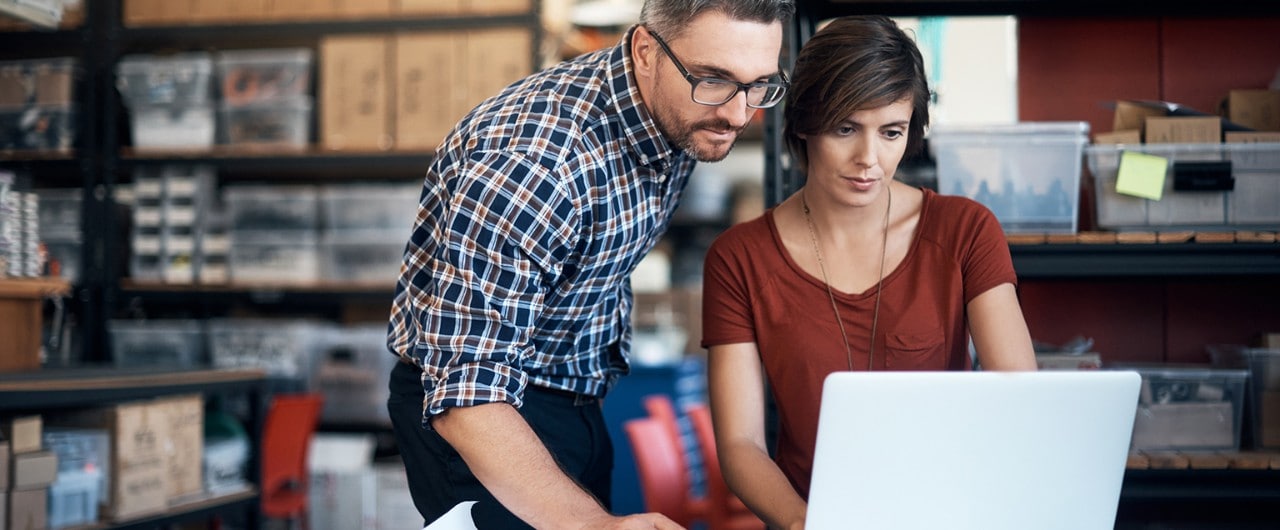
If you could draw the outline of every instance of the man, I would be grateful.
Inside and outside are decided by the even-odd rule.
[[[441,146],[428,172],[392,310],[387,346],[403,360],[392,373],[388,406],[417,509],[430,522],[460,501],[477,500],[471,512],[479,528],[680,528],[657,513],[615,518],[608,509],[613,451],[598,402],[617,379],[628,371],[630,273],[663,234],[696,161],[723,160],[756,109],[776,105],[785,91],[785,77],[778,65],[784,22],[795,10],[791,0],[647,0],[639,22],[617,46],[571,60],[517,82],[466,115]]]

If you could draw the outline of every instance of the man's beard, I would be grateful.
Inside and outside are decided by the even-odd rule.
[[[657,125],[668,139],[670,143],[700,162],[717,162],[723,160],[732,149],[744,128],[738,128],[733,141],[723,151],[715,150],[710,146],[704,146],[700,149],[693,137],[694,133],[700,129],[723,130],[732,128],[726,123],[718,120],[710,120],[687,124],[682,122],[675,117],[665,112],[660,111],[655,113]]]

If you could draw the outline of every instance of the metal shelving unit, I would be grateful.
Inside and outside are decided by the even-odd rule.
[[[103,166],[100,183],[106,197],[115,197],[115,187],[130,180],[135,167],[176,163],[213,165],[219,169],[219,182],[247,180],[287,183],[303,181],[341,182],[358,176],[361,181],[409,181],[421,178],[433,156],[430,152],[326,152],[314,147],[296,151],[254,150],[222,146],[196,151],[136,150],[123,146],[121,122],[127,115],[114,91],[114,64],[127,53],[143,53],[159,49],[193,49],[292,46],[315,47],[323,36],[339,34],[391,34],[395,32],[470,29],[517,26],[531,28],[535,43],[542,39],[537,1],[529,13],[511,15],[375,18],[351,20],[277,21],[226,24],[123,27],[119,1],[108,1],[101,15],[112,21],[104,30],[109,46],[104,58],[106,95],[103,116]],[[102,304],[104,316],[137,303],[153,306],[158,310],[181,309],[184,304],[202,315],[215,314],[235,304],[272,307],[283,311],[322,308],[332,311],[345,302],[359,303],[385,299],[389,306],[394,286],[332,285],[313,287],[242,285],[193,287],[122,285],[118,279],[124,276],[114,262],[103,263],[105,278]],[[99,236],[107,248],[119,248],[127,242],[116,240],[121,220],[110,214]],[[95,358],[107,358],[108,352],[94,351]],[[110,330],[99,330],[105,340]],[[531,46],[535,60],[539,48]]]
[[[243,492],[205,498],[172,508],[165,513],[117,523],[104,523],[90,528],[137,529],[155,529],[170,524],[222,514],[244,513],[247,528],[254,530],[260,527],[258,483],[260,474],[260,445],[265,416],[267,380],[262,372],[254,370],[202,370],[180,371],[83,368],[20,373],[0,374],[0,415],[47,414],[89,407],[97,407],[164,396],[193,393],[247,396],[250,404],[246,424],[255,448],[249,454],[247,475],[255,486]]]

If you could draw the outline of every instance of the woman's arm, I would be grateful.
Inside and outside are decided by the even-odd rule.
[[[772,528],[795,530],[802,529],[807,506],[768,454],[764,426],[765,402],[763,374],[756,345],[751,342],[710,347],[708,366],[709,393],[718,453],[725,481],[734,493]]]
[[[969,328],[983,370],[1006,371],[1033,370],[1037,368],[1031,339],[1013,284],[1004,283],[986,291],[969,302],[967,309]]]

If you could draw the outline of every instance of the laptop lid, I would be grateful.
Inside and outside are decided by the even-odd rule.
[[[1142,378],[1133,371],[1044,371],[1040,372],[838,372],[825,378],[805,529],[927,530],[1092,530],[1113,529]]]

